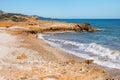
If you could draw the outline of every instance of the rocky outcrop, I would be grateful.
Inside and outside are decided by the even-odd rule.
[[[53,24],[55,25],[50,25],[46,27],[41,27],[38,29],[42,32],[49,32],[62,31],[71,31],[84,32],[93,32],[100,31],[95,28],[93,28],[89,25],[91,24],[77,24],[63,23],[55,24],[57,23]]]
[[[93,32],[100,31],[95,28],[93,28],[89,25],[91,24],[75,24],[74,30],[80,32]]]
[[[42,20],[38,20],[38,17],[36,16],[29,16],[20,14],[8,13],[4,13],[6,14],[1,14],[0,17],[0,27],[7,27],[7,28],[12,26],[16,26],[31,27],[28,29],[24,31],[27,31],[33,34],[33,33],[44,32],[52,32],[61,31],[59,32],[64,31],[70,31],[85,32],[93,32],[100,31],[95,28],[91,27],[91,25],[89,24],[76,24],[72,23],[60,22],[54,21],[50,20],[52,21]]]
[[[41,33],[46,32],[58,32],[69,31],[84,32],[93,32],[100,31],[95,28],[91,27],[91,25],[89,24],[75,24],[71,23],[59,22],[55,22],[55,21],[51,23],[51,21],[43,21],[35,20],[37,21],[31,20],[30,21],[22,22],[14,22],[8,21],[0,22],[0,27],[4,27],[8,28],[12,26],[22,26],[23,27],[25,32],[28,32],[33,34],[35,33],[39,33],[43,32]],[[28,28],[26,31],[25,28]]]

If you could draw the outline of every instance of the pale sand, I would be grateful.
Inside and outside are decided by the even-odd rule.
[[[99,66],[91,63],[92,64],[86,64],[88,63],[84,62],[84,59],[73,55],[56,48],[54,48],[47,44],[44,40],[36,38],[36,36],[35,35],[27,34],[24,33],[18,34],[13,31],[10,30],[8,31],[1,30],[0,33],[0,74],[0,79],[5,80],[46,80],[106,80],[110,77],[108,73]],[[115,74],[112,74],[112,76],[115,76]],[[109,71],[111,72],[110,69]],[[113,70],[112,68],[111,70]],[[116,72],[115,70],[114,72]],[[118,75],[117,73],[116,75]],[[116,80],[118,80],[117,78]]]

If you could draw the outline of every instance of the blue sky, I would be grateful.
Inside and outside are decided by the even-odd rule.
[[[20,13],[32,15],[37,15],[46,17],[59,18],[120,18],[120,0],[0,0],[0,10],[7,11],[5,12]]]

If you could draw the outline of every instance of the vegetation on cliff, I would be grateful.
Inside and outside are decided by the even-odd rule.
[[[0,21],[9,21],[20,22],[27,21],[27,19],[26,19],[23,17],[21,17],[25,15],[18,14],[6,13],[4,14],[0,14]]]

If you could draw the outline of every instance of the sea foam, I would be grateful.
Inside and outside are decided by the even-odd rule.
[[[108,67],[120,69],[120,61],[119,63],[120,59],[120,51],[111,49],[106,47],[103,45],[98,44],[94,43],[80,43],[72,41],[65,40],[55,39],[54,39],[49,38],[45,39],[47,43],[54,47],[57,47],[63,49],[63,50],[73,54],[77,56],[82,57],[88,59],[94,59],[97,64]],[[76,49],[76,50],[63,47],[64,46],[71,46]],[[42,36],[43,39],[45,35],[39,35]]]

